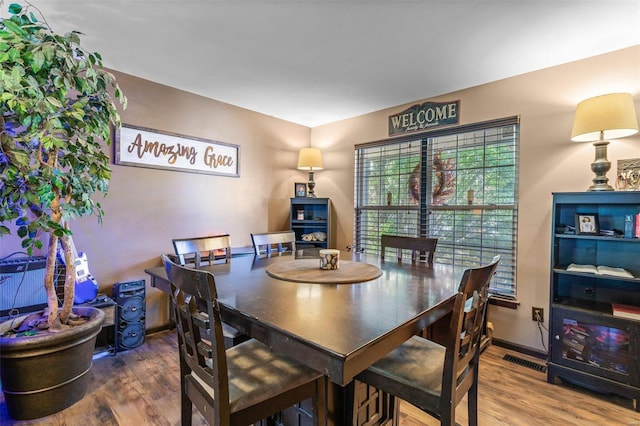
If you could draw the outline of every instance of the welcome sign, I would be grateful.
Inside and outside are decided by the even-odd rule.
[[[239,146],[205,139],[175,134],[123,124],[115,135],[115,164],[200,173],[239,177]]]
[[[420,105],[415,105],[397,114],[389,116],[389,136],[414,132],[441,126],[455,124],[459,123],[459,109],[460,101],[442,102],[441,103],[433,102],[426,102]]]

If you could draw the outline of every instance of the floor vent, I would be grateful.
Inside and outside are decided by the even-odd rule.
[[[508,354],[503,357],[504,360],[518,364],[541,372],[546,372],[547,368],[546,366],[530,361]]]

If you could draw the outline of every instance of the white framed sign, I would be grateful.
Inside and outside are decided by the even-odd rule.
[[[116,130],[114,143],[115,151],[115,164],[198,173],[220,175],[234,177],[239,177],[239,146],[221,142],[176,134],[124,124]]]

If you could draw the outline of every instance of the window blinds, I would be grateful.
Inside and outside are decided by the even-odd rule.
[[[519,128],[518,116],[498,120],[451,128],[355,146],[355,249],[378,254],[381,234],[434,237],[439,239],[435,257],[435,262],[471,266],[489,262],[497,254],[502,255],[498,271],[491,285],[491,292],[510,298],[516,297],[517,209]]]

